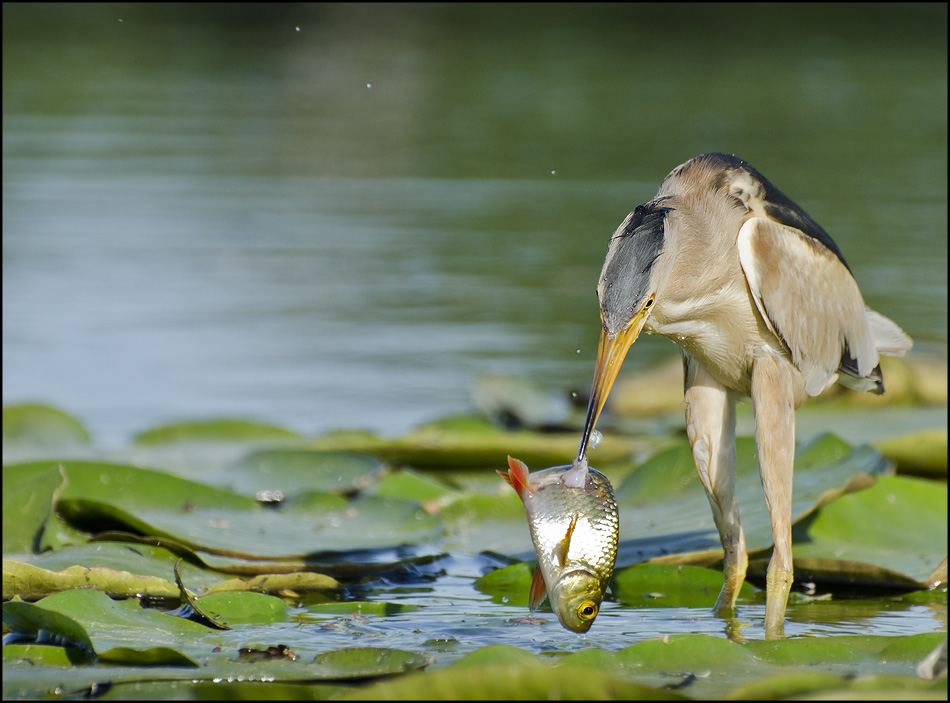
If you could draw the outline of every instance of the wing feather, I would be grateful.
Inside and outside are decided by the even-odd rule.
[[[880,385],[878,351],[868,318],[868,312],[854,278],[838,256],[816,239],[793,227],[762,217],[752,217],[741,227],[738,237],[740,262],[757,307],[769,328],[785,345],[794,364],[803,374],[808,395],[817,395],[837,380],[839,370],[870,382],[867,387]],[[899,331],[896,325],[878,315]]]

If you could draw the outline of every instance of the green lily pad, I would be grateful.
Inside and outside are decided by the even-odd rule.
[[[196,645],[207,632],[206,628],[179,618],[168,617],[154,610],[142,609],[136,600],[115,601],[97,590],[75,589],[50,596],[33,604],[17,601],[3,603],[3,621],[12,631],[33,634],[43,632],[57,640],[94,651],[100,659],[133,664],[164,664],[198,666],[197,661],[179,649],[168,645],[173,642],[178,648],[187,641],[194,652]]]
[[[192,548],[238,557],[249,555],[266,557],[301,556],[309,553],[395,546],[430,539],[441,534],[442,523],[439,517],[428,513],[415,503],[371,496],[361,497],[330,511],[313,511],[312,506],[291,504],[282,510],[273,510],[248,497],[149,469],[105,463],[78,461],[63,463],[64,484],[58,495],[57,509],[71,524],[85,528],[118,522],[141,534],[172,539]],[[40,465],[21,465],[23,472]]]
[[[24,445],[49,452],[88,445],[91,440],[89,433],[79,420],[61,410],[45,405],[28,403],[5,406],[2,411],[2,435],[5,459],[10,448],[15,445]]]
[[[793,530],[793,554],[798,570],[816,572],[823,570],[825,578],[836,560],[865,563],[905,577],[923,589],[933,569],[947,553],[947,485],[926,480],[904,477],[881,477],[876,485],[864,491],[844,496],[821,510]],[[851,568],[841,574],[842,580],[875,583],[868,574],[855,574]]]
[[[300,435],[284,428],[260,422],[229,418],[174,423],[165,425],[140,432],[134,438],[135,443],[143,445],[188,442],[256,442],[264,440],[300,440]]]
[[[516,456],[532,467],[544,468],[569,463],[577,451],[577,436],[572,434],[501,430],[482,420],[466,418],[463,423],[454,419],[450,422],[437,422],[421,426],[404,436],[395,438],[384,438],[364,432],[334,432],[313,440],[313,446],[320,449],[366,453],[376,456],[394,466],[408,465],[421,469],[441,470],[448,469],[505,469],[507,455]],[[591,454],[591,461],[599,466],[628,460],[633,453],[651,448],[652,442],[613,436],[605,438]]]
[[[2,517],[2,541],[4,553],[29,553],[38,549],[43,529],[53,512],[53,495],[65,479],[57,465],[42,462],[42,464],[3,466],[2,475],[3,512]]]
[[[636,564],[616,571],[612,580],[612,592],[618,601],[629,607],[693,607],[710,608],[714,605],[723,581],[722,574],[714,570],[686,565]],[[757,589],[745,582],[739,593],[740,601],[751,598]]]
[[[66,647],[36,644],[5,644],[2,649],[3,662],[5,667],[23,664],[34,667],[47,666],[68,667],[90,662],[94,656],[90,651],[74,647]]]
[[[341,585],[337,580],[324,574],[308,572],[297,572],[286,574],[263,574],[247,579],[230,579],[217,584],[207,590],[208,595],[229,592],[251,591],[263,593],[276,593],[283,590],[305,591],[316,590],[322,591],[339,589]]]
[[[655,455],[626,478],[615,491],[620,509],[621,541],[617,559],[620,566],[673,553],[715,551],[721,559],[721,547],[706,495],[696,472],[688,444],[684,443]],[[822,505],[849,491],[869,485],[883,464],[880,452],[869,447],[854,448],[833,435],[826,434],[798,447],[796,454],[793,501],[793,522],[799,521]],[[770,520],[758,472],[754,439],[740,436],[737,441],[737,493],[748,550],[753,551],[768,548],[772,544]],[[709,561],[704,555],[701,564]]]
[[[323,678],[344,679],[352,679],[381,676],[401,673],[424,667],[429,663],[429,659],[423,654],[388,648],[357,647],[325,652],[317,655],[314,662],[321,672]]]
[[[492,571],[476,579],[474,585],[477,590],[491,596],[493,603],[505,603],[517,606],[528,606],[528,595],[536,562],[521,562]]]
[[[286,621],[289,607],[279,598],[259,593],[234,591],[213,593],[197,599],[197,603],[205,614],[214,618],[215,622],[219,622],[231,627],[238,625],[263,625]]]
[[[402,614],[419,610],[419,606],[394,602],[380,601],[341,601],[316,604],[308,606],[308,612],[319,615],[346,615],[351,614],[381,616],[389,616]]]
[[[350,494],[368,487],[376,480],[385,467],[376,459],[368,455],[344,452],[332,452],[303,449],[261,449],[249,453],[227,468],[229,488],[237,492],[255,496],[265,493],[289,497],[305,492],[320,491],[339,494]]]
[[[64,547],[39,554],[25,556],[19,560],[50,571],[61,571],[77,565],[91,569],[107,569],[115,571],[126,571],[141,577],[155,577],[174,584],[174,567],[179,558],[185,558],[180,567],[183,578],[190,590],[199,592],[229,577],[212,571],[199,559],[187,554],[178,554],[166,548],[148,544],[112,541],[95,541],[81,545]]]
[[[417,501],[422,503],[440,498],[454,492],[453,487],[432,476],[408,469],[403,469],[391,473],[372,488],[373,495],[386,496]]]
[[[687,700],[676,692],[660,690],[605,675],[595,677],[579,676],[576,670],[554,669],[538,662],[537,665],[515,664],[498,664],[490,666],[453,666],[442,670],[413,675],[377,683],[360,688],[342,698],[346,700],[676,700]]]
[[[884,455],[896,463],[898,472],[905,475],[910,475],[947,480],[948,467],[948,432],[946,428],[905,434],[874,443]]]
[[[75,588],[94,588],[111,596],[124,597],[148,596],[159,598],[178,598],[178,588],[173,583],[161,578],[143,576],[99,567],[87,568],[77,564],[57,573],[25,563],[3,559],[3,600],[17,596],[26,601],[35,601],[55,593]]]

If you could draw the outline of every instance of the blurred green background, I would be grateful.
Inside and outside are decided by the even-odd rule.
[[[483,371],[519,374],[547,387],[587,392],[599,326],[594,289],[609,237],[630,210],[650,197],[669,170],[703,151],[725,151],[746,159],[820,222],[838,242],[870,305],[899,323],[916,341],[915,355],[947,358],[947,5],[856,5],[595,5],[399,5],[3,4],[3,400],[54,403],[81,417],[100,443],[122,443],[136,430],[175,418],[238,414],[277,422],[306,433],[355,424],[390,433],[470,406],[469,385]],[[647,337],[638,342],[625,366],[641,368],[678,352],[668,340]]]

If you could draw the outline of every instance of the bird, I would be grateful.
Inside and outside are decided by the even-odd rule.
[[[839,247],[817,222],[748,163],[732,155],[708,152],[679,165],[663,180],[655,197],[630,213],[612,235],[597,286],[602,327],[586,420],[576,462],[585,462],[591,436],[625,356],[641,331],[669,338],[681,348],[684,365],[685,424],[693,459],[708,498],[723,550],[724,582],[713,609],[721,617],[732,616],[749,561],[736,496],[735,405],[740,398],[750,397],[754,412],[756,454],[770,518],[774,546],[766,576],[765,637],[783,639],[786,606],[793,579],[791,517],[796,408],[837,382],[858,390],[884,393],[879,355],[902,356],[914,343],[896,323],[867,306]]]

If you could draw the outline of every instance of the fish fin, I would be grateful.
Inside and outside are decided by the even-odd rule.
[[[566,564],[571,539],[577,522],[578,516],[574,515],[564,537],[558,547],[558,552],[556,555],[560,567],[562,567]]]
[[[507,474],[501,471],[495,471],[500,475],[515,489],[519,496],[524,500],[524,496],[528,489],[528,476],[529,472],[527,466],[521,461],[508,455],[509,470]]]
[[[532,612],[541,605],[546,595],[546,586],[541,569],[540,563],[538,563],[534,572],[529,592],[529,607]]]

